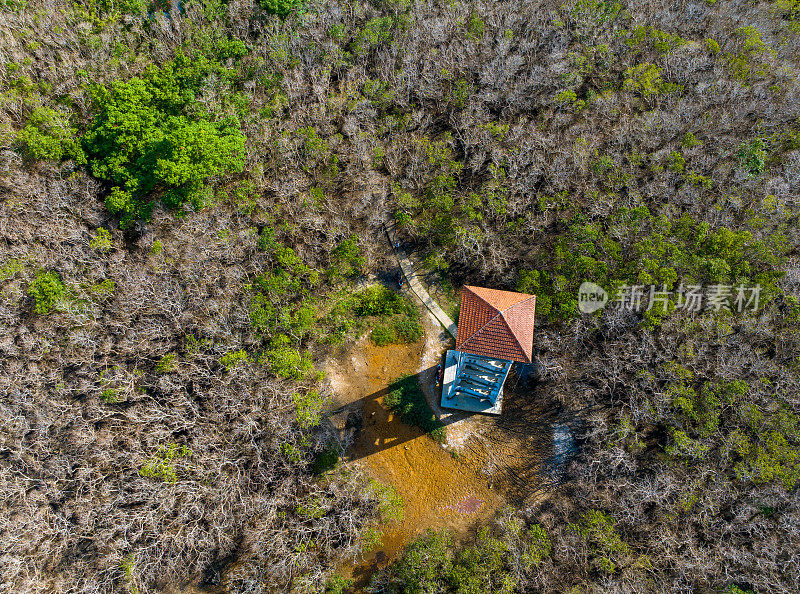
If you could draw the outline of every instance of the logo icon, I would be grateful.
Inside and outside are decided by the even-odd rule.
[[[578,292],[578,304],[579,310],[583,313],[592,313],[604,307],[608,300],[608,293],[600,286],[591,282],[583,282],[580,286]]]

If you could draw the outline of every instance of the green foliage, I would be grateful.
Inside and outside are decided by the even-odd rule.
[[[630,548],[620,537],[615,528],[615,522],[612,517],[599,510],[593,509],[584,513],[579,524],[570,526],[575,530],[588,542],[593,562],[602,573],[614,574],[617,566],[625,556],[630,553]]]
[[[321,475],[335,467],[339,460],[338,452],[332,447],[328,447],[317,455],[314,460],[311,467],[312,472],[317,475]]]
[[[682,137],[681,143],[684,148],[692,148],[696,146],[701,146],[702,142],[696,138],[692,132],[688,132]]]
[[[671,151],[667,158],[667,168],[672,171],[677,172],[683,172],[684,168],[686,162],[684,157],[676,151]]]
[[[161,358],[157,364],[154,371],[158,374],[164,374],[173,372],[176,368],[176,355],[173,353],[168,353]]]
[[[106,279],[101,282],[91,286],[90,289],[91,293],[101,299],[105,299],[110,297],[114,293],[116,286],[115,282],[110,279]]]
[[[750,177],[757,176],[764,172],[766,166],[767,154],[767,147],[764,141],[760,138],[756,138],[748,142],[742,142],[737,153],[737,156]]]
[[[220,358],[220,364],[228,371],[229,371],[237,366],[241,363],[245,363],[249,361],[246,351],[242,350],[238,350],[227,353]]]
[[[33,159],[58,161],[66,157],[75,159],[80,162],[83,158],[79,145],[75,138],[77,130],[70,126],[67,115],[48,107],[38,107],[31,113],[25,126],[17,135],[17,139],[25,149],[28,155]]]
[[[575,91],[568,89],[558,93],[556,96],[556,100],[559,105],[564,107],[568,107],[574,111],[579,112],[586,106],[586,102],[583,100],[579,100]]]
[[[66,287],[61,281],[57,273],[50,271],[40,271],[37,275],[35,280],[31,282],[28,288],[28,295],[34,299],[34,312],[41,315],[46,315],[52,311],[58,301],[63,298],[66,292]]]
[[[363,26],[363,28],[356,33],[349,47],[350,51],[356,56],[363,56],[373,49],[391,42],[397,34],[407,28],[409,24],[408,10],[409,6],[404,9],[390,16],[375,17],[367,21]]]
[[[625,70],[622,88],[626,91],[638,94],[644,98],[648,98],[654,95],[662,94],[679,90],[680,86],[670,83],[665,83],[661,75],[662,69],[651,63],[642,63]]]
[[[687,215],[675,220],[662,216],[654,216],[645,206],[633,209],[621,208],[610,214],[604,224],[587,223],[581,215],[576,215],[539,270],[523,270],[518,273],[517,291],[537,294],[537,314],[557,319],[567,319],[577,314],[577,288],[586,279],[604,287],[614,300],[615,288],[623,284],[666,285],[668,291],[678,286],[678,282],[753,286],[758,283],[762,286],[761,298],[764,303],[778,291],[775,282],[782,274],[779,269],[786,250],[784,237],[777,233],[764,240],[755,239],[749,231],[737,231],[724,227],[712,230],[707,223],[699,223]],[[666,313],[672,311],[673,301]]]
[[[106,200],[107,207],[112,213],[119,214],[124,227],[137,219],[149,217],[156,194],[166,206],[173,208],[189,204],[195,208],[201,208],[210,196],[209,178],[222,175],[230,171],[243,171],[244,137],[234,116],[218,118],[197,105],[195,98],[205,78],[226,73],[203,57],[190,58],[180,54],[175,60],[158,67],[150,65],[140,77],[92,87],[93,106],[97,113],[83,138],[83,143],[93,175],[112,184],[112,190]]]
[[[800,32],[800,0],[771,0],[775,13],[788,23],[791,31]]]
[[[304,0],[259,0],[259,4],[264,10],[270,14],[276,15],[282,18],[293,12],[301,9],[304,4]]]
[[[100,399],[107,404],[112,404],[118,402],[117,390],[113,388],[107,388],[100,394]]]
[[[416,426],[429,435],[436,441],[443,442],[446,436],[445,428],[432,411],[416,377],[412,376],[404,376],[389,385],[389,392],[385,399],[386,404],[397,413],[401,415],[403,422]]]
[[[636,49],[643,49],[647,44],[661,54],[668,54],[680,47],[685,46],[688,42],[687,40],[654,27],[642,25],[634,28],[625,42],[629,47]]]
[[[175,483],[178,479],[174,464],[177,460],[192,456],[192,451],[184,445],[180,446],[175,443],[170,443],[166,446],[159,446],[157,453],[145,463],[145,464],[139,471],[139,476],[150,478],[154,478],[169,483]]]
[[[483,37],[485,29],[485,23],[476,13],[471,13],[465,24],[465,28],[467,36],[474,41],[478,42]]]
[[[17,274],[25,269],[21,262],[17,259],[12,258],[5,262],[0,268],[0,282],[13,278]]]
[[[372,342],[378,346],[384,346],[397,343],[397,336],[392,326],[388,324],[382,324],[377,326],[371,331],[370,336]]]
[[[397,337],[404,343],[412,343],[416,342],[422,338],[424,334],[424,330],[418,318],[416,309],[413,314],[399,318],[394,321],[394,330]]]
[[[469,594],[481,594],[488,592],[512,594],[518,590],[517,571],[527,572],[539,566],[550,553],[551,545],[549,537],[541,526],[533,525],[526,529],[523,522],[514,519],[509,531],[497,537],[486,527],[480,528],[473,543],[454,551],[452,539],[446,531],[437,532],[429,529],[426,533],[409,544],[398,559],[373,580],[386,585],[381,591],[398,594],[405,593],[451,592]]]
[[[296,392],[292,396],[296,409],[295,416],[300,428],[307,429],[318,426],[321,420],[321,414],[328,400],[320,395],[318,391],[314,390],[309,390],[303,393]]]
[[[95,250],[102,252],[106,252],[110,251],[112,244],[112,235],[108,230],[100,226],[90,241],[90,247]]]
[[[732,77],[744,84],[749,85],[756,79],[766,76],[769,71],[769,66],[765,59],[768,55],[775,54],[762,39],[760,31],[755,26],[744,26],[737,29],[736,33],[740,46],[738,51],[725,54],[728,69]]]
[[[670,456],[678,458],[682,457],[689,458],[701,458],[705,457],[709,450],[709,446],[699,440],[693,439],[682,430],[671,428],[671,432],[672,443],[665,447],[665,452]]]
[[[136,568],[136,559],[134,554],[132,553],[126,555],[120,563],[120,569],[122,573],[124,582],[128,590],[132,594],[138,594],[139,590],[135,584]]]
[[[371,479],[368,484],[367,490],[376,497],[378,501],[378,510],[381,522],[400,521],[403,519],[405,503],[394,487],[390,485],[385,485],[377,481]]]
[[[406,303],[402,296],[398,293],[391,291],[383,285],[373,285],[362,290],[355,295],[355,304],[354,311],[358,316],[390,315],[402,313],[406,307]]]
[[[314,369],[310,354],[306,352],[301,353],[299,349],[288,346],[288,338],[282,335],[273,341],[272,346],[265,354],[271,370],[277,376],[288,379],[300,380]]]
[[[305,459],[303,452],[291,443],[281,443],[280,448],[281,454],[289,461],[296,464],[300,463]]]
[[[325,594],[344,594],[349,591],[353,584],[353,580],[342,576],[339,574],[335,574],[329,578],[325,584],[324,590]]]
[[[361,272],[365,263],[361,250],[358,245],[356,235],[341,241],[331,253],[332,259],[336,266],[337,272],[344,276],[349,276],[357,274]]]

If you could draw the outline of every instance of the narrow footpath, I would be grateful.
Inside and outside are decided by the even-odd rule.
[[[416,274],[414,266],[407,253],[399,244],[397,237],[395,228],[393,223],[385,225],[386,233],[393,249],[403,274],[411,290],[421,301],[442,326],[451,334],[454,339],[457,337],[457,326],[453,321],[431,297],[427,291],[420,282]]]

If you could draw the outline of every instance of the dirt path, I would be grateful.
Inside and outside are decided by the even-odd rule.
[[[375,479],[394,486],[405,502],[404,520],[385,528],[381,546],[367,555],[356,567],[342,568],[363,587],[374,569],[386,563],[407,543],[428,528],[448,528],[456,538],[467,536],[475,524],[484,524],[505,501],[492,489],[487,478],[476,473],[468,461],[460,460],[415,428],[405,424],[385,407],[384,400],[389,383],[404,374],[416,374],[441,354],[441,342],[429,340],[413,345],[375,346],[364,336],[344,360],[328,360],[326,370],[335,393],[336,406],[363,410],[363,428],[348,453],[347,463],[360,463]],[[428,335],[433,334],[429,322]]]

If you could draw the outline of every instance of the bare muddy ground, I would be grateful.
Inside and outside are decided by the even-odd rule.
[[[405,502],[404,519],[385,528],[381,545],[353,567],[342,569],[363,586],[375,568],[388,562],[405,544],[429,528],[450,530],[456,539],[469,537],[478,525],[486,524],[508,498],[521,503],[527,494],[535,492],[541,462],[548,454],[553,441],[545,426],[535,426],[530,435],[516,427],[505,427],[502,418],[443,410],[438,407],[439,393],[435,380],[435,368],[445,350],[452,347],[452,340],[425,315],[426,337],[418,344],[377,347],[365,336],[344,356],[326,361],[325,369],[334,392],[334,407],[340,411],[335,417],[342,427],[348,417],[361,416],[360,427],[345,458],[346,464],[360,464],[377,480],[394,486]],[[443,448],[416,428],[405,424],[385,407],[384,400],[390,383],[404,374],[416,375],[436,413],[447,426],[447,442]],[[520,399],[512,396],[512,406]]]
[[[380,547],[367,555],[357,566],[343,569],[363,585],[375,568],[391,559],[404,545],[428,528],[449,528],[456,537],[468,535],[473,524],[486,522],[504,502],[503,498],[490,488],[489,481],[416,428],[407,425],[385,407],[384,401],[388,385],[403,374],[417,374],[425,359],[425,341],[412,345],[396,345],[378,348],[365,337],[360,340],[349,354],[340,361],[328,361],[326,370],[335,393],[335,404],[362,411],[363,425],[347,454],[346,463],[362,464],[374,478],[383,483],[393,485],[405,502],[404,520],[387,526]]]

